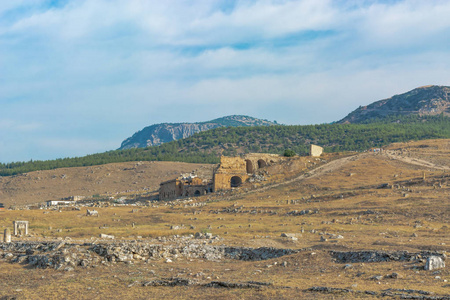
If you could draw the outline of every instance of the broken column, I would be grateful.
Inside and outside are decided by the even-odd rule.
[[[8,228],[4,230],[4,242],[6,243],[10,243],[11,241],[11,232],[9,228]]]

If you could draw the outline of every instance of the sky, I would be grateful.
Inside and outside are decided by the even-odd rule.
[[[205,121],[228,115],[248,115],[285,124],[321,124],[339,120],[358,107],[425,85],[450,85],[450,1],[445,0],[334,0],[164,0],[15,0],[0,2],[0,162],[39,160],[79,156],[117,149],[123,140],[145,127],[156,123]]]

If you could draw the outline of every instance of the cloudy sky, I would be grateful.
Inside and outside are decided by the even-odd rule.
[[[428,84],[450,85],[450,1],[428,0],[379,1],[371,0],[263,0],[257,1],[243,0],[15,0],[0,2],[0,162],[21,161],[79,156],[118,148],[123,140],[144,127],[155,123],[204,121],[231,114],[243,114],[287,124],[311,124],[326,123],[338,120],[359,106]]]

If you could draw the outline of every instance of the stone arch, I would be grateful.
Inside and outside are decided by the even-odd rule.
[[[200,190],[195,190],[194,195],[195,196],[200,196],[201,194]]]
[[[242,185],[242,178],[239,176],[235,176],[231,177],[230,181],[230,185],[233,189],[233,187],[238,187]]]
[[[258,166],[258,168],[263,168],[267,166],[266,160],[265,162],[263,159],[259,159],[257,162]]]
[[[248,174],[252,174],[254,173],[254,169],[253,164],[251,160],[245,160],[246,162],[246,170]]]

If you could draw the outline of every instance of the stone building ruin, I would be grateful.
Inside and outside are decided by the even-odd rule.
[[[14,236],[28,235],[28,221],[13,221],[14,231]]]
[[[213,177],[213,191],[227,190],[238,187],[240,186],[261,169],[267,166],[278,163],[287,158],[283,156],[272,154],[249,153],[241,157],[230,157],[222,156],[219,167],[215,171]]]
[[[185,197],[198,196],[213,192],[212,180],[202,179],[193,174],[186,175],[182,175],[178,178],[163,182],[160,184],[159,199],[162,200],[168,200],[175,199],[181,197]]]
[[[219,166],[215,169],[212,178],[208,179],[203,179],[194,174],[183,175],[175,179],[160,183],[159,200],[170,200],[182,197],[190,197],[203,195],[221,190],[227,190],[241,186],[245,182],[254,174],[259,170],[269,165],[280,162],[286,157],[273,154],[247,154],[241,157],[232,157],[222,156]]]
[[[323,148],[319,146],[311,144],[310,147],[310,156],[315,157],[320,157],[323,152]]]
[[[288,159],[287,157],[275,154],[254,153],[251,153],[235,157],[221,156],[220,163],[213,173],[212,178],[203,179],[194,174],[182,175],[174,179],[160,183],[159,200],[171,200],[183,197],[193,197],[223,190],[228,190],[239,187],[266,167],[279,163]],[[311,145],[310,152],[310,156],[318,157],[322,154],[323,148],[315,145]]]

